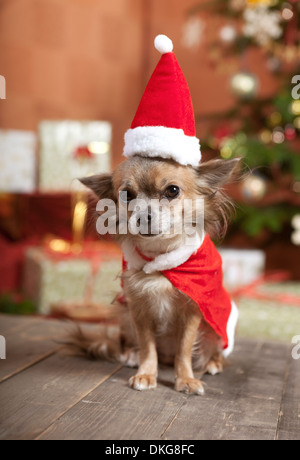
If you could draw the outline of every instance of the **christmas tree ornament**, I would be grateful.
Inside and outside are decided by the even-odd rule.
[[[267,67],[271,72],[275,73],[280,71],[282,64],[280,60],[276,56],[272,56],[267,59]]]
[[[274,111],[276,112],[272,112],[267,121],[270,127],[275,127],[279,125],[282,121],[282,116],[280,112]]]
[[[279,127],[278,127],[273,130],[272,139],[272,141],[277,144],[282,144],[285,140],[285,136],[283,128]]]
[[[258,78],[254,74],[247,72],[239,72],[232,77],[230,84],[232,90],[235,95],[236,96],[242,99],[252,99],[257,95],[259,84]]]
[[[285,126],[284,133],[286,140],[287,140],[291,141],[295,139],[297,135],[296,130],[293,124],[288,124]]]
[[[243,11],[246,5],[246,0],[230,0],[229,6],[231,10],[235,12],[239,12]]]
[[[283,59],[286,63],[290,64],[296,61],[298,57],[299,52],[297,46],[291,45],[285,45],[283,49]]]
[[[294,183],[292,187],[293,192],[298,193],[300,194],[300,182],[298,181],[294,182]]]
[[[110,149],[110,146],[108,142],[104,141],[91,141],[87,146],[90,152],[95,155],[102,155],[108,153]]]
[[[247,6],[251,7],[264,6],[268,7],[276,5],[278,2],[278,0],[246,0],[246,2]]]
[[[248,201],[254,202],[258,201],[264,197],[266,193],[267,189],[267,183],[265,178],[257,174],[251,174],[250,176],[245,179],[242,185],[242,193],[244,198]]]
[[[300,100],[296,100],[292,102],[290,106],[290,111],[292,114],[297,116],[300,115]]]
[[[194,48],[200,45],[202,41],[205,28],[205,24],[203,20],[198,17],[192,17],[184,24],[183,29],[182,43],[184,47],[189,48]]]
[[[235,28],[234,27],[230,25],[225,25],[227,26],[224,26],[220,29],[219,36],[222,42],[226,44],[232,44],[235,40],[237,36],[237,32]]]
[[[272,140],[272,132],[270,130],[266,129],[265,129],[260,132],[259,136],[261,140],[264,144],[269,144]]]
[[[297,130],[300,130],[300,116],[299,116],[295,118],[293,122],[293,123]]]
[[[248,8],[244,11],[244,15],[243,15],[245,23],[243,27],[243,32],[245,36],[253,39],[258,45],[263,46],[267,45],[271,41],[279,39],[282,36],[283,30],[280,24],[282,19],[281,15],[279,11],[274,11],[270,9],[264,5],[259,4],[254,8]]]
[[[294,229],[300,230],[300,214],[296,214],[292,219],[292,220],[291,224]]]
[[[291,242],[295,245],[300,246],[300,230],[296,230],[298,231],[294,231],[291,236]]]
[[[197,166],[201,159],[200,143],[196,136],[194,115],[190,92],[185,78],[174,53],[172,41],[164,35],[158,35],[154,42],[155,47],[162,55],[147,85],[130,128],[125,134],[125,142],[123,155],[128,158],[136,154],[146,157],[159,157],[167,159],[172,159],[183,165]]]
[[[233,154],[233,150],[230,145],[229,146],[227,142],[221,149],[220,151],[220,155],[223,159],[227,159],[231,158]]]
[[[226,143],[228,139],[232,136],[233,132],[229,124],[225,123],[223,123],[218,126],[213,132],[213,136],[214,142],[217,147],[217,148],[225,146],[224,145],[224,143]]]
[[[291,240],[294,245],[299,245],[300,247],[300,214],[296,214],[293,218],[291,222],[291,225],[294,231],[292,232],[291,236]]]
[[[284,21],[290,21],[293,17],[294,16],[293,7],[292,5],[288,3],[284,3],[282,7],[282,9],[281,14]]]

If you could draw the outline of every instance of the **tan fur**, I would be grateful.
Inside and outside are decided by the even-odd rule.
[[[223,365],[221,352],[222,346],[220,339],[202,317],[198,306],[189,298],[178,290],[159,271],[148,275],[143,270],[129,269],[123,275],[124,290],[127,306],[120,305],[120,345],[111,350],[110,357],[132,366],[138,365],[137,373],[129,381],[130,386],[137,390],[153,389],[157,386],[158,361],[175,365],[175,390],[199,395],[204,393],[202,382],[194,377],[193,368],[198,369],[203,373],[207,371],[214,374],[222,371]],[[107,175],[83,179],[82,182],[93,190],[99,198],[113,198],[117,204],[119,191],[128,190],[135,198],[152,199],[161,199],[168,185],[178,185],[181,191],[177,203],[186,198],[193,199],[201,197],[205,198],[206,230],[217,235],[227,222],[227,214],[229,202],[222,190],[223,185],[228,181],[236,167],[236,161],[226,161],[219,160],[202,164],[197,168],[182,166],[170,160],[150,159],[135,156],[121,164],[114,172],[111,177]],[[175,205],[174,234],[168,236],[161,234],[151,237],[140,235],[116,235],[120,242],[130,238],[136,247],[147,257],[154,257],[168,252],[181,246],[185,236],[176,231],[176,221],[179,212]],[[102,359],[112,345],[110,341],[104,340],[94,346],[80,334],[73,342],[77,348],[93,355],[98,354]],[[133,213],[129,213],[129,221]]]

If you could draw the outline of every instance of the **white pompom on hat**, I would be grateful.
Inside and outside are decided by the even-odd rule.
[[[157,35],[154,41],[154,45],[158,52],[159,51],[161,54],[165,54],[173,51],[173,43],[171,39],[170,39],[165,35]]]

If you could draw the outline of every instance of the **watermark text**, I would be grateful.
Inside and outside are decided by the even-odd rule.
[[[0,335],[0,359],[2,360],[6,359],[6,340],[4,336]]]
[[[6,81],[4,76],[0,75],[0,99],[6,99]]]
[[[292,348],[291,356],[292,355],[293,360],[299,360],[300,358],[300,335],[297,335],[292,338],[292,343],[296,345]]]
[[[117,203],[110,199],[102,199],[98,201],[96,209],[99,214],[96,224],[97,232],[102,235],[106,234],[117,235],[115,234],[124,235],[129,233],[133,235],[173,235],[184,234],[188,236],[192,236],[197,232],[203,232],[204,226],[204,198],[197,199],[169,200],[164,198],[160,200],[156,199],[133,199],[128,201],[121,191]]]
[[[295,100],[299,100],[300,98],[300,75],[294,75],[292,79],[292,84],[295,85],[292,90],[292,98]]]

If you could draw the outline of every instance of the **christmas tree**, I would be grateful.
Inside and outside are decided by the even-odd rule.
[[[299,153],[300,131],[300,36],[298,25],[300,18],[300,2],[294,0],[289,2],[278,0],[212,0],[196,4],[187,12],[188,16],[185,32],[184,43],[191,48],[197,41],[202,25],[201,16],[205,10],[209,10],[210,14],[222,17],[223,23],[215,32],[215,36],[209,45],[209,53],[213,66],[221,65],[229,58],[238,60],[243,63],[241,70],[230,76],[230,86],[236,100],[236,105],[226,112],[196,116],[196,122],[209,119],[209,128],[201,136],[203,149],[212,156],[220,155],[224,160],[237,156],[243,158],[247,174],[242,184],[233,187],[230,191],[238,203],[236,216],[231,230],[239,229],[252,238],[264,233],[265,241],[269,241],[288,227],[291,243],[300,246],[300,157]],[[278,82],[279,91],[267,98],[258,98],[259,81],[256,75],[245,66],[245,56],[249,49],[253,47],[257,48],[257,53],[263,54],[267,72],[273,73]]]

